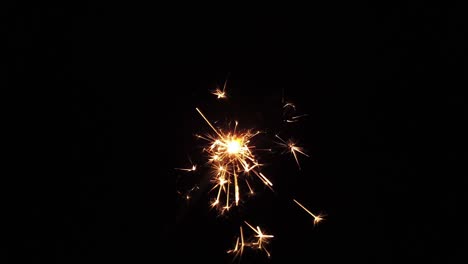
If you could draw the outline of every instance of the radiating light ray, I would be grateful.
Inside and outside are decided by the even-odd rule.
[[[293,201],[297,204],[309,214],[314,218],[314,225],[315,225],[324,220],[323,215],[319,214],[314,214],[304,206],[296,200],[294,198]]]
[[[217,131],[217,130],[210,122],[197,107],[196,109],[198,112],[203,118],[207,123],[220,138],[224,137]],[[215,143],[217,142],[216,140]]]
[[[309,157],[309,155],[304,152],[303,148],[296,145],[296,143],[291,140],[286,141],[277,135],[274,136],[279,139],[281,141],[280,144],[282,146],[288,149],[290,153],[292,153],[297,164],[299,169],[301,169],[301,168],[297,154],[298,153],[299,153],[307,157]]]

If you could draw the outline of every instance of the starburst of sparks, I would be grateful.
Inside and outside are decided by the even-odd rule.
[[[307,157],[309,157],[309,155],[305,153],[303,148],[296,145],[296,143],[292,140],[290,140],[286,141],[277,135],[274,136],[277,138],[281,141],[279,144],[284,147],[293,155],[295,160],[297,164],[299,169],[301,169],[297,153],[299,153]]]
[[[216,96],[217,96],[217,99],[226,99],[227,97],[226,90],[227,80],[226,78],[226,81],[225,81],[222,89],[221,89],[218,87],[213,91],[211,93]]]
[[[229,209],[233,204],[238,205],[241,198],[241,181],[244,182],[250,193],[254,192],[249,182],[251,175],[255,175],[265,185],[271,188],[274,184],[258,169],[263,165],[258,162],[256,157],[253,153],[254,146],[250,146],[251,140],[261,132],[253,132],[249,130],[243,131],[237,131],[238,124],[236,121],[233,129],[225,132],[220,129],[215,128],[212,124],[198,108],[196,109],[213,131],[215,134],[208,134],[204,136],[199,135],[198,137],[209,142],[209,146],[204,149],[208,154],[213,172],[212,182],[215,184],[211,191],[216,190],[217,194],[215,199],[212,203],[212,207],[217,207],[222,212]]]

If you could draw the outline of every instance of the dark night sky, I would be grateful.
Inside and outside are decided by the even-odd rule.
[[[8,28],[8,45],[15,55],[15,63],[7,78],[18,86],[31,85],[31,78],[43,85],[71,92],[72,99],[63,102],[70,115],[53,109],[53,124],[67,124],[49,135],[54,141],[64,134],[57,144],[62,151],[50,180],[33,180],[31,186],[46,183],[37,199],[24,198],[26,217],[22,220],[19,254],[7,251],[6,258],[24,258],[27,263],[109,263],[119,261],[130,263],[173,262],[231,263],[226,252],[242,219],[264,226],[276,236],[271,245],[272,258],[268,260],[261,254],[246,254],[241,263],[334,263],[338,261],[366,263],[400,263],[406,260],[435,263],[461,263],[464,234],[461,212],[465,197],[466,155],[465,141],[466,105],[460,90],[466,88],[466,28],[460,8],[438,8],[421,4],[380,8],[367,6],[340,7],[321,5],[286,10],[230,12],[216,10],[197,13],[161,9],[153,12],[144,7],[110,7],[88,5],[81,8],[52,8],[16,7]],[[248,201],[229,218],[219,217],[209,207],[206,194],[202,189],[188,205],[177,197],[175,210],[173,203],[174,188],[181,190],[193,181],[172,169],[187,165],[189,159],[202,160],[194,134],[209,129],[194,109],[199,106],[213,120],[237,119],[240,123],[273,133],[285,131],[301,141],[311,157],[301,159],[302,171],[288,155],[273,156],[266,168],[275,184],[275,192],[259,189],[261,194]],[[288,99],[295,103],[299,112],[309,114],[302,122],[286,126],[280,122],[282,91]],[[314,228],[309,216],[291,202],[295,197],[311,209],[326,212],[326,221]],[[229,101],[221,104],[208,92],[224,81],[229,72]]]

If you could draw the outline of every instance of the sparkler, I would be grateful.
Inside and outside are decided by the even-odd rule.
[[[238,205],[241,198],[241,192],[240,181],[243,180],[251,193],[254,193],[248,178],[253,174],[265,185],[271,188],[273,184],[259,169],[262,165],[257,160],[252,150],[256,147],[250,145],[252,139],[261,132],[243,131],[237,131],[238,122],[236,122],[232,131],[224,132],[220,129],[215,128],[202,112],[196,107],[197,111],[215,133],[215,135],[208,134],[205,136],[197,136],[200,138],[209,141],[209,146],[203,150],[208,153],[214,177],[212,181],[215,185],[211,190],[217,189],[217,194],[216,199],[212,202],[212,206],[222,210],[219,211],[229,210],[232,204]]]
[[[263,132],[258,131],[238,129],[238,121],[234,122],[234,126],[225,128],[215,127],[199,108],[195,108],[199,114],[210,128],[212,133],[196,136],[208,142],[202,151],[208,154],[208,162],[212,177],[210,180],[213,185],[209,192],[215,193],[214,197],[210,202],[212,207],[217,209],[221,215],[233,206],[238,206],[243,200],[244,196],[254,194],[253,185],[253,180],[257,180],[265,186],[273,190],[273,183],[260,170],[263,164],[259,162],[257,155],[261,149],[257,148],[252,141]],[[263,251],[269,258],[271,254],[267,248],[270,241],[274,236],[266,233],[258,226],[254,227],[245,220],[244,223],[250,231],[254,231],[251,236],[245,237],[243,226],[239,226],[239,234],[236,238],[232,249],[227,250],[228,253],[240,258],[246,249],[253,249]],[[300,171],[301,169],[298,154],[309,157],[305,150],[291,139],[285,140],[276,133],[275,137],[281,142],[276,142],[293,156]],[[283,121],[287,123],[297,122],[307,114],[296,115],[296,106],[291,103],[285,103],[283,98]],[[314,218],[314,226],[323,220],[323,215],[313,213],[295,199],[292,200]],[[218,88],[210,92],[219,99],[227,99],[226,91],[227,77],[222,89]],[[187,201],[191,198],[190,194],[200,188],[196,186],[185,193],[180,193]],[[195,165],[189,168],[176,168],[176,170],[192,173],[199,169]]]

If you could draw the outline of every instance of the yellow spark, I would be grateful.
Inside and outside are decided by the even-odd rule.
[[[324,220],[323,215],[320,214],[316,215],[314,214],[300,203],[296,200],[294,199],[292,200],[308,213],[314,218],[314,224],[318,224],[320,222]]]
[[[197,107],[196,109],[198,112],[208,124],[218,136],[222,138],[222,136],[216,129],[203,114]],[[215,143],[217,142],[216,140]]]
[[[279,144],[288,149],[290,153],[292,153],[297,164],[299,169],[301,169],[297,154],[298,153],[299,153],[307,157],[310,157],[304,151],[302,147],[300,147],[296,146],[296,143],[291,140],[286,141],[282,139],[279,135],[274,135],[282,142]]]

